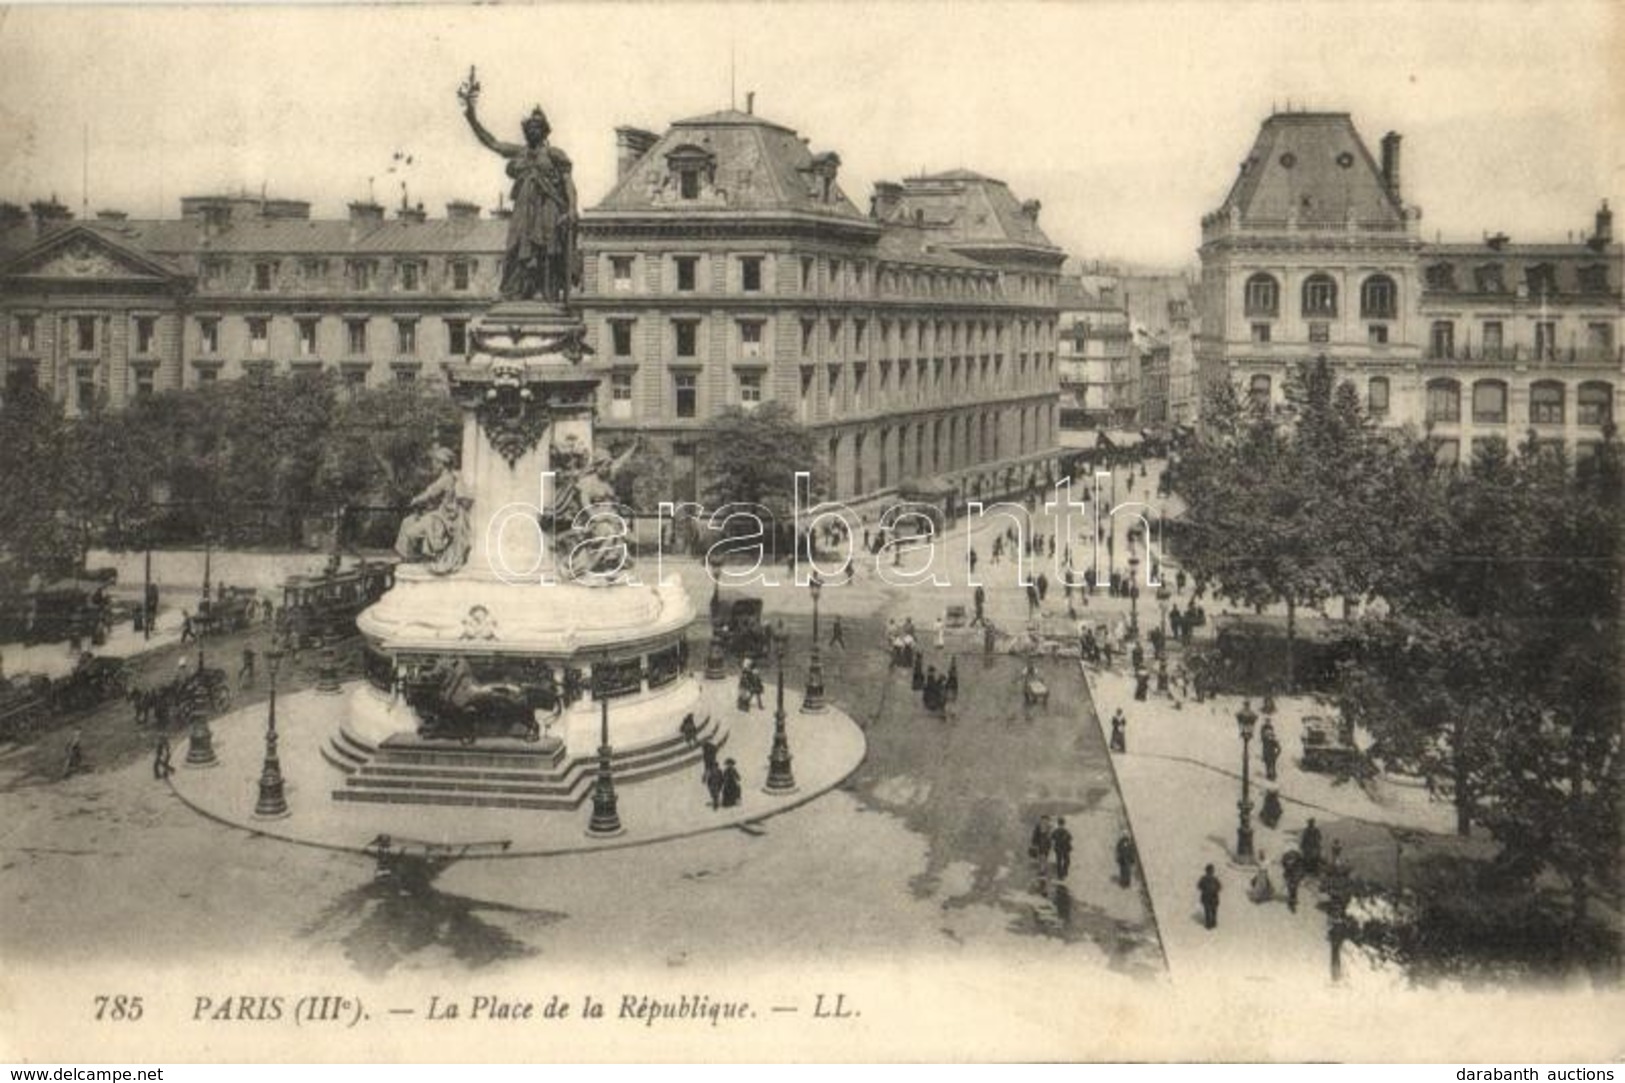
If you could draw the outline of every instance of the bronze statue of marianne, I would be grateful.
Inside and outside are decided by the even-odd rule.
[[[458,90],[468,124],[483,145],[507,159],[506,172],[513,182],[511,191],[512,207],[500,292],[503,299],[533,299],[557,303],[566,303],[576,275],[575,231],[578,214],[570,159],[563,151],[547,143],[550,125],[539,105],[522,122],[524,145],[505,143],[496,139],[477,119],[476,108],[481,88],[471,67],[468,79]]]

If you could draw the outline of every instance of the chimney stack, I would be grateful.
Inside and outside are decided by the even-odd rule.
[[[1400,185],[1400,149],[1401,137],[1398,133],[1390,131],[1381,139],[1381,172],[1384,186],[1397,203],[1401,200]]]
[[[103,209],[96,212],[96,217],[98,221],[117,223],[126,221],[128,217],[127,213],[120,210],[108,209]]]
[[[746,98],[746,109],[745,111],[747,115],[754,115],[754,101],[755,91],[747,91]]]
[[[617,181],[624,179],[649,150],[655,145],[659,137],[654,133],[638,128],[620,125],[616,130],[617,172]]]
[[[71,210],[65,205],[59,202],[54,194],[49,200],[38,200],[31,203],[30,208],[34,220],[36,236],[42,236],[48,231],[58,225],[71,220],[73,216]]]
[[[403,206],[397,210],[397,216],[399,220],[416,224],[423,224],[427,218],[426,212],[421,202],[413,207]]]
[[[1603,200],[1595,215],[1595,227],[1592,242],[1599,250],[1613,243],[1612,226],[1612,213],[1607,200]]]
[[[481,212],[480,206],[472,202],[460,200],[454,200],[446,203],[446,216],[448,220],[459,221],[478,219]]]

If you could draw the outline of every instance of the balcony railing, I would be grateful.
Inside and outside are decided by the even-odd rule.
[[[1425,356],[1427,360],[1457,360],[1482,363],[1495,363],[1606,364],[1625,364],[1625,347],[1528,347],[1521,344],[1506,346],[1476,346],[1470,344],[1459,347],[1429,347]]]

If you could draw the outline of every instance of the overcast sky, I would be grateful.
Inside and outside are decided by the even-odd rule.
[[[1625,3],[1605,3],[928,4],[612,5],[525,7],[96,9],[0,8],[0,198],[23,202],[53,192],[78,211],[88,142],[89,207],[174,216],[180,195],[239,189],[312,200],[322,216],[369,192],[393,207],[403,174],[389,172],[396,151],[411,153],[410,194],[437,213],[453,197],[491,205],[505,185],[499,162],[476,144],[460,118],[454,90],[474,62],[483,85],[482,118],[500,137],[518,139],[517,120],[539,101],[552,119],[554,141],[573,156],[583,202],[596,204],[614,180],[613,126],[628,123],[661,130],[670,120],[726,107],[754,88],[757,112],[842,155],[842,185],[863,209],[873,180],[964,166],[997,176],[1044,205],[1041,224],[1073,256],[1178,265],[1194,261],[1201,215],[1217,208],[1271,105],[1350,112],[1371,149],[1388,129],[1404,134],[1404,198],[1424,208],[1423,233],[1464,239],[1501,229],[1522,240],[1588,229],[1599,198],[1625,196]]]

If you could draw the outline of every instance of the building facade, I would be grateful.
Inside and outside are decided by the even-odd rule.
[[[577,299],[594,349],[610,366],[599,409],[604,431],[635,430],[673,456],[678,484],[694,496],[695,448],[708,419],[723,407],[783,402],[824,441],[837,497],[851,501],[879,498],[911,478],[950,484],[964,497],[1015,492],[1053,470],[1056,439],[1056,289],[1062,254],[1039,228],[1037,201],[1019,202],[1003,182],[965,170],[879,184],[866,214],[840,189],[838,154],[814,154],[795,132],[746,112],[729,111],[675,123],[663,136],[628,128],[618,130],[619,181],[579,224],[583,280]],[[353,387],[439,378],[441,362],[466,352],[470,320],[497,298],[507,223],[463,202],[450,204],[443,219],[405,205],[391,216],[374,203],[351,204],[347,220],[312,220],[308,202],[242,197],[185,198],[179,220],[133,221],[114,213],[76,222],[53,200],[0,220],[0,360],[8,387],[42,386],[77,416],[163,390],[247,377],[327,370]]]
[[[1068,416],[1068,427],[1081,430],[1122,429],[1134,427],[1139,408],[1139,369],[1128,312],[1116,276],[1093,276],[1064,278],[1060,286],[1058,372],[1063,406]]]
[[[1430,432],[1444,459],[1469,456],[1473,441],[1495,436],[1517,443],[1529,435],[1586,457],[1625,404],[1625,354],[1620,350],[1622,257],[1606,202],[1597,213],[1591,234],[1579,242],[1515,245],[1501,235],[1476,244],[1428,244],[1417,235],[1419,212],[1401,201],[1400,136],[1390,132],[1381,142],[1381,161],[1373,158],[1346,113],[1285,113],[1267,118],[1223,205],[1203,220],[1201,301],[1196,353],[1200,380],[1237,382],[1249,396],[1284,407],[1284,378],[1298,360],[1323,356],[1359,389],[1373,418]]]
[[[695,477],[697,438],[718,408],[781,402],[822,439],[837,498],[856,503],[883,496],[907,480],[941,478],[966,498],[1015,492],[1049,470],[1055,457],[1057,284],[1062,255],[1038,227],[1038,203],[1020,203],[1003,182],[965,170],[878,184],[865,214],[839,186],[840,156],[815,152],[793,131],[748,112],[731,110],[677,122],[662,136],[627,128],[618,130],[619,182],[580,223],[585,274],[582,302],[597,355],[612,366],[601,409],[604,430],[634,429],[671,451],[679,484]]]

